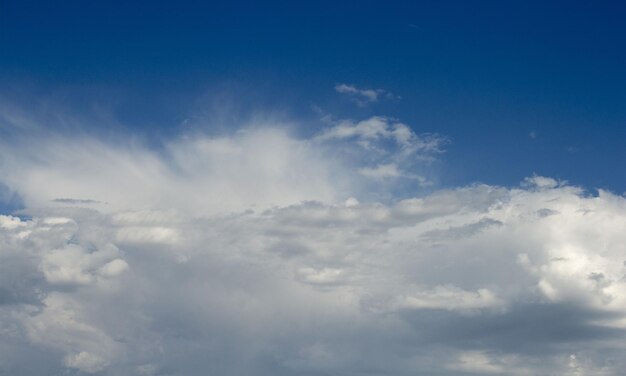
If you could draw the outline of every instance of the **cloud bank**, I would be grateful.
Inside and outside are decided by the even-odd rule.
[[[421,182],[401,175],[417,175],[441,152],[443,137],[416,133],[404,124],[388,118],[376,117],[359,121],[339,121],[308,139],[297,138],[280,126],[257,126],[226,136],[187,135],[170,140],[157,149],[138,143],[109,143],[91,137],[65,136],[25,139],[2,144],[2,183],[23,200],[25,216],[1,215],[0,224],[0,374],[195,375],[340,375],[391,374],[618,375],[626,366],[623,356],[626,324],[626,198],[600,190],[596,195],[547,177],[529,177],[518,188],[478,184],[378,202],[366,193],[410,180],[418,193]]]

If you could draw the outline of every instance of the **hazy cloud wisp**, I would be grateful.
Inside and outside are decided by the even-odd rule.
[[[348,97],[352,101],[360,107],[364,107],[371,103],[376,103],[382,98],[391,99],[396,97],[393,94],[385,90],[381,89],[364,89],[358,88],[354,85],[342,83],[335,85],[335,91]]]

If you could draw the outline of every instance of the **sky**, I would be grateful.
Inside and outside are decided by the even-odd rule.
[[[41,375],[442,375],[620,375],[626,364],[621,355],[626,349],[626,177],[623,173],[626,133],[626,6],[617,2],[504,1],[271,2],[54,2],[0,0],[0,374]]]

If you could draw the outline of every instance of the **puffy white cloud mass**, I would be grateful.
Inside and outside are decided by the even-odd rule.
[[[363,198],[369,186],[363,171],[386,175],[389,154],[398,162],[411,155],[422,161],[430,144],[399,124],[378,118],[369,123],[339,123],[307,141],[275,128],[260,128],[222,137],[190,137],[169,141],[160,151],[136,144],[109,143],[92,138],[50,137],[2,145],[2,183],[21,196],[25,206],[21,216],[0,215],[0,374],[15,375],[97,374],[106,375],[430,375],[487,374],[518,375],[620,375],[626,366],[623,354],[626,349],[626,198],[600,190],[597,195],[549,178],[535,176],[512,188],[482,185],[437,190],[411,198],[378,202]],[[379,159],[356,163],[336,163],[348,153],[371,152],[372,141],[390,141]],[[357,144],[345,151],[348,140]]]

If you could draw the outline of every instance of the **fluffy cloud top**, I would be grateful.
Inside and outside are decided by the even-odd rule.
[[[222,374],[365,373],[409,374],[414,372],[528,374],[607,374],[618,374],[624,365],[618,355],[623,349],[626,306],[624,279],[626,199],[604,192],[590,198],[574,187],[511,189],[487,186],[474,186],[398,202],[391,206],[376,204],[328,205],[310,202],[263,212],[192,219],[165,212],[121,212],[105,214],[87,209],[68,208],[48,209],[46,216],[30,220],[1,216],[2,302],[3,353],[0,363],[6,372],[34,369],[24,361],[29,353],[44,351],[48,369],[72,368],[88,373],[121,374],[203,374],[210,368]]]
[[[3,145],[2,183],[22,197],[28,217],[0,215],[0,374],[200,375],[391,374],[619,375],[626,365],[621,355],[626,348],[626,198],[604,191],[591,196],[579,188],[536,175],[515,188],[475,185],[380,203],[362,199],[371,179],[397,177],[440,153],[441,139],[417,134],[399,122],[380,117],[357,122],[338,122],[311,139],[297,139],[277,127],[261,127],[225,137],[181,137],[156,150],[142,145],[105,143],[92,138],[52,137]]]

